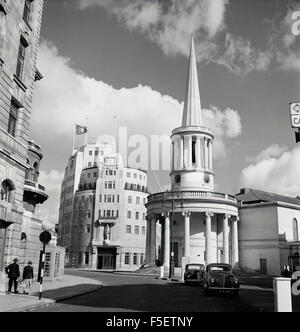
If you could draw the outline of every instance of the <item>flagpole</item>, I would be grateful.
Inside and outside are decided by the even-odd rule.
[[[87,116],[86,121],[86,126],[87,130],[85,134],[85,139],[84,137],[85,140],[84,145],[87,146],[88,140],[88,120],[89,120]]]

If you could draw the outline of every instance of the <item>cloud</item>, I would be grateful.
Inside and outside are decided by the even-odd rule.
[[[277,144],[272,144],[272,145],[265,149],[261,152],[255,157],[251,157],[247,159],[247,162],[250,163],[258,163],[268,159],[275,158],[277,158],[281,156],[283,152],[284,152],[288,149],[285,147],[281,146]]]
[[[59,210],[60,194],[61,184],[64,176],[64,172],[60,172],[56,170],[51,170],[50,172],[40,171],[39,182],[46,188],[46,192],[49,196],[48,200],[40,206],[39,210],[39,214],[41,219],[46,226],[52,226],[58,223],[59,215]]]
[[[296,147],[291,151],[283,151],[286,149],[273,145],[260,153],[256,158],[257,162],[251,164],[241,171],[241,183],[242,187],[258,189],[284,195],[296,197],[300,194],[300,178],[299,174],[300,152],[300,148]]]
[[[131,31],[136,31],[142,34],[147,38],[158,45],[166,55],[171,56],[181,55],[188,56],[190,38],[193,33],[197,40],[196,50],[197,54],[197,60],[200,62],[209,63],[213,62],[224,66],[230,71],[236,74],[247,74],[253,71],[266,71],[270,64],[272,56],[270,52],[265,52],[255,49],[248,40],[245,40],[240,37],[231,35],[227,30],[225,19],[227,10],[229,6],[229,0],[174,0],[164,1],[154,0],[150,2],[142,0],[78,0],[78,5],[80,9],[85,9],[89,7],[98,6],[103,8]]]

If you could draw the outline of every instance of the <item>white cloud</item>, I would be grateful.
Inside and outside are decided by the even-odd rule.
[[[277,144],[272,144],[272,145],[262,151],[255,157],[248,158],[248,160],[247,161],[251,163],[258,163],[268,159],[275,158],[277,158],[281,156],[283,152],[284,152],[288,149],[285,147],[281,146]]]
[[[296,147],[291,151],[285,151],[281,148],[274,145],[263,151],[256,157],[257,162],[250,165],[241,171],[241,183],[242,187],[245,187],[257,189],[295,197],[300,194],[300,173],[299,169],[300,159],[300,148]],[[265,159],[261,158],[265,156]]]
[[[48,200],[39,207],[39,214],[41,219],[46,226],[52,226],[58,223],[59,215],[60,190],[62,181],[65,173],[55,170],[51,170],[50,172],[40,171],[39,182],[46,188],[46,192],[49,196]]]

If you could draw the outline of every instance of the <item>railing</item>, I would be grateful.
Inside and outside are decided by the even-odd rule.
[[[10,135],[1,128],[0,129],[0,143],[2,147],[12,154],[15,154],[22,158],[23,157],[24,159],[26,155],[27,157],[27,147],[23,145],[20,141]]]
[[[237,199],[233,196],[221,193],[212,192],[200,191],[183,191],[179,192],[169,192],[154,194],[149,196],[148,198],[148,202],[170,200],[191,199],[206,199],[219,200],[230,201],[236,203],[237,203]]]
[[[45,191],[45,187],[35,182],[29,180],[25,180],[25,185],[27,185],[31,187],[33,187],[42,191]]]

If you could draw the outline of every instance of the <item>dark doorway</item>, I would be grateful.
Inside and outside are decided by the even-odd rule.
[[[260,259],[260,271],[261,275],[266,275],[268,274],[267,265],[267,259]]]
[[[116,248],[98,248],[98,260],[97,269],[102,270],[114,270],[116,267]]]

